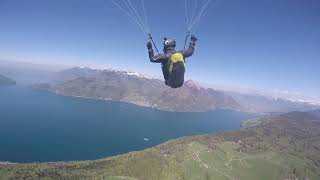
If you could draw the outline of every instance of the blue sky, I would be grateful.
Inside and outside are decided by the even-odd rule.
[[[211,4],[201,20],[201,24],[196,34],[199,40],[195,55],[188,60],[187,69],[187,78],[208,82],[238,86],[244,86],[262,89],[278,89],[302,92],[309,95],[320,95],[320,0],[218,0],[215,4]],[[161,75],[160,65],[149,63],[145,46],[146,38],[132,21],[111,3],[107,0],[0,0],[0,59],[24,61],[33,61],[43,63],[70,64],[108,64],[121,68],[126,68],[159,76]],[[184,0],[145,0],[149,23],[155,40],[160,50],[163,36],[176,37],[179,48],[183,46],[185,22]],[[130,0],[136,4],[141,0]],[[188,0],[189,3],[195,2]]]

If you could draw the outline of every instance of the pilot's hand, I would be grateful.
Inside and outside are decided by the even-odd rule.
[[[152,49],[152,43],[149,41],[148,40],[147,47],[148,49]]]
[[[195,42],[196,41],[198,40],[195,35],[191,35],[191,41]]]

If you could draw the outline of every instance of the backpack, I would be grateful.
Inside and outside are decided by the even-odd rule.
[[[185,62],[182,53],[178,52],[171,55],[170,54],[168,66],[170,76],[169,77],[169,83],[167,84],[173,88],[177,88],[182,86],[184,82],[185,66]]]

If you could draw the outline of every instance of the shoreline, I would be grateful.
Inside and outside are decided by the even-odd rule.
[[[98,100],[108,102],[117,102],[126,103],[134,105],[141,107],[150,108],[154,110],[162,111],[166,112],[185,113],[204,113],[211,112],[219,110],[229,110],[238,112],[255,114],[260,115],[268,115],[268,113],[259,112],[247,111],[239,109],[225,108],[216,108],[209,111],[180,111],[168,110],[171,108],[162,108],[158,106],[153,105],[155,106],[141,104],[130,101],[122,100],[114,100],[110,98],[99,98],[83,96],[69,95],[62,94],[58,92],[49,90],[46,90],[47,92],[55,94],[55,95],[67,97],[82,98],[92,100]]]

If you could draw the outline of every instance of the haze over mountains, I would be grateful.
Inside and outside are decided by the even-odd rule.
[[[54,65],[36,64],[28,62],[20,62],[12,61],[0,60],[0,74],[13,78],[17,83],[18,84],[30,85],[31,84],[41,82],[48,82],[53,83],[55,78],[54,77],[56,73],[66,68],[67,67],[58,66]]]
[[[226,91],[225,93],[233,98],[246,110],[250,112],[266,112],[270,113],[275,112],[280,112],[301,111],[306,111],[319,107],[318,105],[298,101],[298,102],[282,98],[277,98],[268,96],[264,96],[256,94],[242,94],[242,93]]]
[[[13,80],[7,77],[0,74],[0,86],[2,86],[13,85],[17,83]]]

